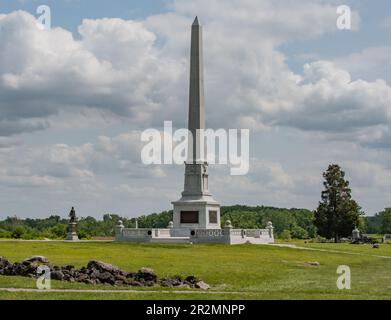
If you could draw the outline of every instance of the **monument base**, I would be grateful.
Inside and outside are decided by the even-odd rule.
[[[188,197],[184,197],[178,201],[172,202],[173,206],[173,230],[174,236],[190,236],[190,231],[196,229],[220,229],[220,205],[210,196],[192,199]]]
[[[76,232],[76,228],[77,224],[78,223],[72,222],[68,224],[68,231],[67,235],[66,240],[71,241],[77,241],[79,240],[78,236]]]

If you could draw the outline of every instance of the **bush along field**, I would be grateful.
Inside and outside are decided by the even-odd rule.
[[[51,287],[59,291],[36,291],[36,278],[0,275],[0,299],[7,299],[391,299],[391,245],[381,245],[379,249],[374,249],[368,245],[331,244],[305,243],[301,241],[260,246],[250,245],[233,246],[211,245],[134,244],[109,242],[88,242],[71,243],[51,241],[28,242],[24,241],[0,241],[0,255],[15,263],[33,255],[46,256],[53,265],[63,266],[71,265],[79,269],[87,265],[90,260],[97,260],[112,264],[127,272],[135,272],[143,267],[152,269],[158,278],[172,278],[193,275],[201,279],[211,287],[207,291],[187,287],[165,286],[158,284],[148,287],[130,287],[108,284],[88,284],[84,283],[52,280]],[[349,266],[351,273],[351,290],[340,290],[337,286],[338,277],[337,268],[342,265]]]

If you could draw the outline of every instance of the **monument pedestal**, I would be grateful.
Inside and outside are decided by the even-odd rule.
[[[70,222],[68,225],[68,231],[67,235],[66,240],[71,241],[77,241],[79,240],[78,236],[76,232],[77,223],[75,222]]]
[[[189,236],[191,230],[198,229],[220,229],[220,204],[210,196],[203,196],[201,197],[182,197],[179,201],[172,202],[173,206],[173,232],[175,236]]]

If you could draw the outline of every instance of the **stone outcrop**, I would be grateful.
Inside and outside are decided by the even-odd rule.
[[[12,263],[5,258],[0,256],[0,275],[37,277],[37,268],[41,265],[45,265],[49,267],[51,272],[50,275],[53,280],[85,283],[88,284],[105,284],[119,286],[149,287],[159,285],[166,287],[187,288],[193,288],[206,290],[210,288],[206,283],[194,276],[189,276],[183,279],[179,275],[172,278],[165,278],[159,279],[154,270],[150,268],[143,267],[136,272],[129,272],[122,270],[116,266],[103,262],[95,260],[89,261],[86,267],[78,269],[71,265],[61,267],[51,265],[46,257],[40,256],[34,256],[26,259],[21,262]]]

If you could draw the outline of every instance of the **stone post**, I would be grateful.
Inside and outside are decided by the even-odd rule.
[[[172,237],[176,236],[175,235],[174,232],[174,228],[173,230],[174,226],[173,221],[170,221],[168,224],[167,229],[169,229],[170,235]]]
[[[224,229],[224,236],[226,244],[231,244],[231,236],[232,224],[230,220],[228,220],[225,222]]]

